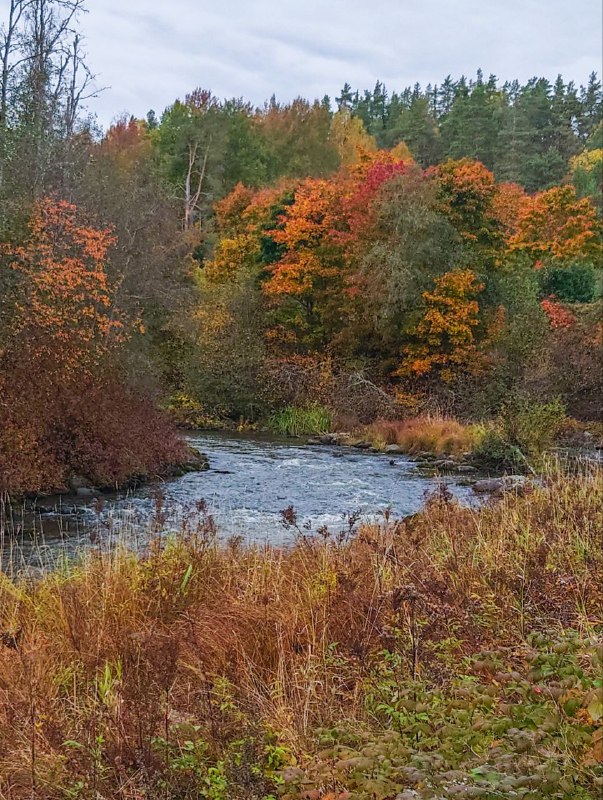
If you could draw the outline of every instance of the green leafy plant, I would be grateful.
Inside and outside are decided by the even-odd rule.
[[[289,436],[299,436],[320,434],[330,431],[332,427],[332,416],[330,411],[323,406],[316,405],[303,408],[292,406],[288,406],[274,414],[269,421],[270,429],[279,434]]]

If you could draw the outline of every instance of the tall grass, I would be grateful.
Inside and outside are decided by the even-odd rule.
[[[458,455],[472,450],[482,434],[481,426],[474,425],[468,426],[456,420],[438,416],[422,416],[401,421],[378,421],[367,427],[367,434],[377,446],[396,444],[408,453],[426,452],[437,455]]]
[[[272,430],[280,435],[293,436],[314,435],[329,432],[332,428],[332,413],[325,407],[316,405],[306,407],[288,406],[276,412],[270,419],[269,423]]]
[[[235,540],[221,546],[204,507],[173,537],[153,540],[139,558],[125,547],[97,548],[38,581],[0,579],[0,797],[10,800],[29,798],[207,798],[221,800],[342,796],[385,800],[415,786],[418,798],[434,797],[431,786],[479,786],[486,769],[508,782],[483,798],[502,796],[516,776],[557,774],[570,788],[547,796],[586,799],[597,784],[591,753],[598,709],[592,675],[599,669],[592,637],[600,630],[603,595],[603,487],[598,473],[585,471],[568,478],[554,472],[530,498],[510,497],[479,509],[460,507],[443,492],[433,497],[421,513],[401,522],[385,516],[382,524],[311,536],[302,531],[296,545],[288,550],[243,547]]]

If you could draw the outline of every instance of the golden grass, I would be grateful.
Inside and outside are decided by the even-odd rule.
[[[137,557],[124,549],[91,551],[78,563],[35,581],[0,579],[0,797],[8,799],[69,797],[138,798],[190,795],[154,795],[148,787],[163,765],[154,742],[188,726],[213,745],[237,736],[249,723],[278,732],[279,739],[301,757],[315,728],[342,720],[362,726],[366,721],[364,694],[368,673],[397,628],[402,654],[422,677],[437,680],[463,656],[494,643],[519,641],[533,628],[575,627],[590,635],[600,623],[603,580],[603,489],[598,474],[587,472],[569,479],[553,474],[544,486],[528,498],[510,497],[480,510],[463,508],[443,496],[432,499],[423,512],[405,521],[385,520],[381,526],[362,527],[354,536],[302,539],[289,550],[217,544],[211,521],[202,515],[186,534],[154,541],[145,556]],[[410,663],[411,622],[400,614],[400,596],[412,596],[422,643],[417,664]],[[435,654],[442,642],[450,643],[452,664],[443,664]],[[84,775],[87,790],[69,795]]]
[[[422,416],[401,421],[378,421],[367,427],[367,435],[372,439],[376,446],[383,447],[390,444],[396,444],[409,454],[424,452],[437,455],[460,455],[471,450],[479,439],[481,431],[480,427],[475,425],[465,425],[457,420],[436,416]]]

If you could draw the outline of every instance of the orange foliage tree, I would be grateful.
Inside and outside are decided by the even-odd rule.
[[[285,248],[284,256],[270,268],[271,277],[264,287],[268,295],[290,295],[312,302],[313,295],[330,281],[336,280],[341,272],[341,251],[331,239],[331,234],[339,227],[340,211],[340,195],[338,183],[320,179],[310,179],[303,182],[296,192],[294,204],[287,208],[282,217],[282,227],[274,232],[273,240]]]
[[[437,376],[448,384],[460,375],[478,371],[480,361],[473,330],[478,323],[479,306],[476,297],[485,287],[471,270],[454,270],[435,279],[434,291],[423,293],[426,308],[416,327],[410,332],[412,341],[403,349],[403,363],[396,373],[401,377],[423,378]]]
[[[473,243],[487,249],[495,248],[501,244],[501,227],[495,212],[495,200],[497,192],[494,175],[480,162],[465,158],[457,161],[449,160],[433,170],[439,184],[442,210],[454,226],[465,243]]]
[[[569,185],[555,187],[528,198],[520,205],[516,233],[509,238],[509,250],[527,253],[537,267],[544,263],[560,263],[570,261],[588,261],[597,263],[601,256],[601,230],[595,207],[589,198],[577,199],[575,187]]]
[[[274,235],[279,226],[280,211],[286,198],[294,189],[295,183],[284,181],[274,187],[257,191],[248,188],[239,183],[232,192],[216,204],[215,211],[218,236],[212,258],[204,263],[203,278],[204,282],[219,284],[227,284],[249,275],[254,270],[261,269],[263,258],[263,247],[270,243],[274,248],[278,248]]]
[[[125,339],[125,325],[113,303],[105,268],[105,257],[114,240],[110,231],[91,227],[82,220],[76,207],[64,201],[44,198],[34,207],[28,239],[18,246],[6,246],[1,254],[13,277],[11,317],[0,352],[0,491],[16,492],[65,489],[71,474],[80,473],[99,485],[118,485],[131,476],[159,472],[171,462],[183,459],[184,449],[171,428],[156,413],[150,404],[125,387],[116,368],[117,345]]]
[[[519,225],[520,214],[529,198],[525,191],[519,184],[513,183],[503,183],[496,186],[496,191],[492,199],[492,208],[495,216],[498,220],[506,237],[510,237],[516,233]]]
[[[98,230],[81,223],[76,207],[64,201],[43,198],[35,207],[30,227],[30,235],[26,244],[6,250],[20,289],[16,303],[12,335],[19,343],[19,352],[27,351],[29,358],[46,364],[55,363],[67,377],[76,370],[90,369],[113,342],[122,336],[123,324],[113,308],[105,268],[107,252],[114,240],[109,230]]]
[[[272,237],[283,249],[281,257],[269,266],[264,290],[276,309],[281,308],[281,332],[288,327],[303,333],[307,346],[320,348],[333,341],[347,320],[353,318],[353,308],[361,291],[359,272],[356,266],[366,231],[370,228],[373,209],[384,185],[407,170],[407,162],[395,153],[361,151],[357,163],[342,170],[330,179],[308,179],[296,189],[293,203],[285,208],[278,227]]]

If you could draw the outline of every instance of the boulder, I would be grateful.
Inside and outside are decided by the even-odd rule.
[[[368,450],[372,448],[372,442],[364,440],[363,440],[352,443],[353,448],[364,450]]]
[[[488,493],[498,496],[510,491],[514,491],[520,494],[526,494],[533,491],[533,486],[525,475],[510,475],[504,477],[479,480],[474,483],[472,488],[474,492],[487,494]]]
[[[401,454],[403,453],[403,449],[397,444],[390,444],[385,447],[385,451],[384,452],[388,454]]]
[[[433,466],[438,469],[449,470],[456,470],[458,466],[457,462],[451,459],[440,459],[434,462]]]
[[[490,479],[484,479],[476,481],[472,487],[474,492],[480,494],[493,493],[503,488],[505,484],[503,478],[494,478]]]

